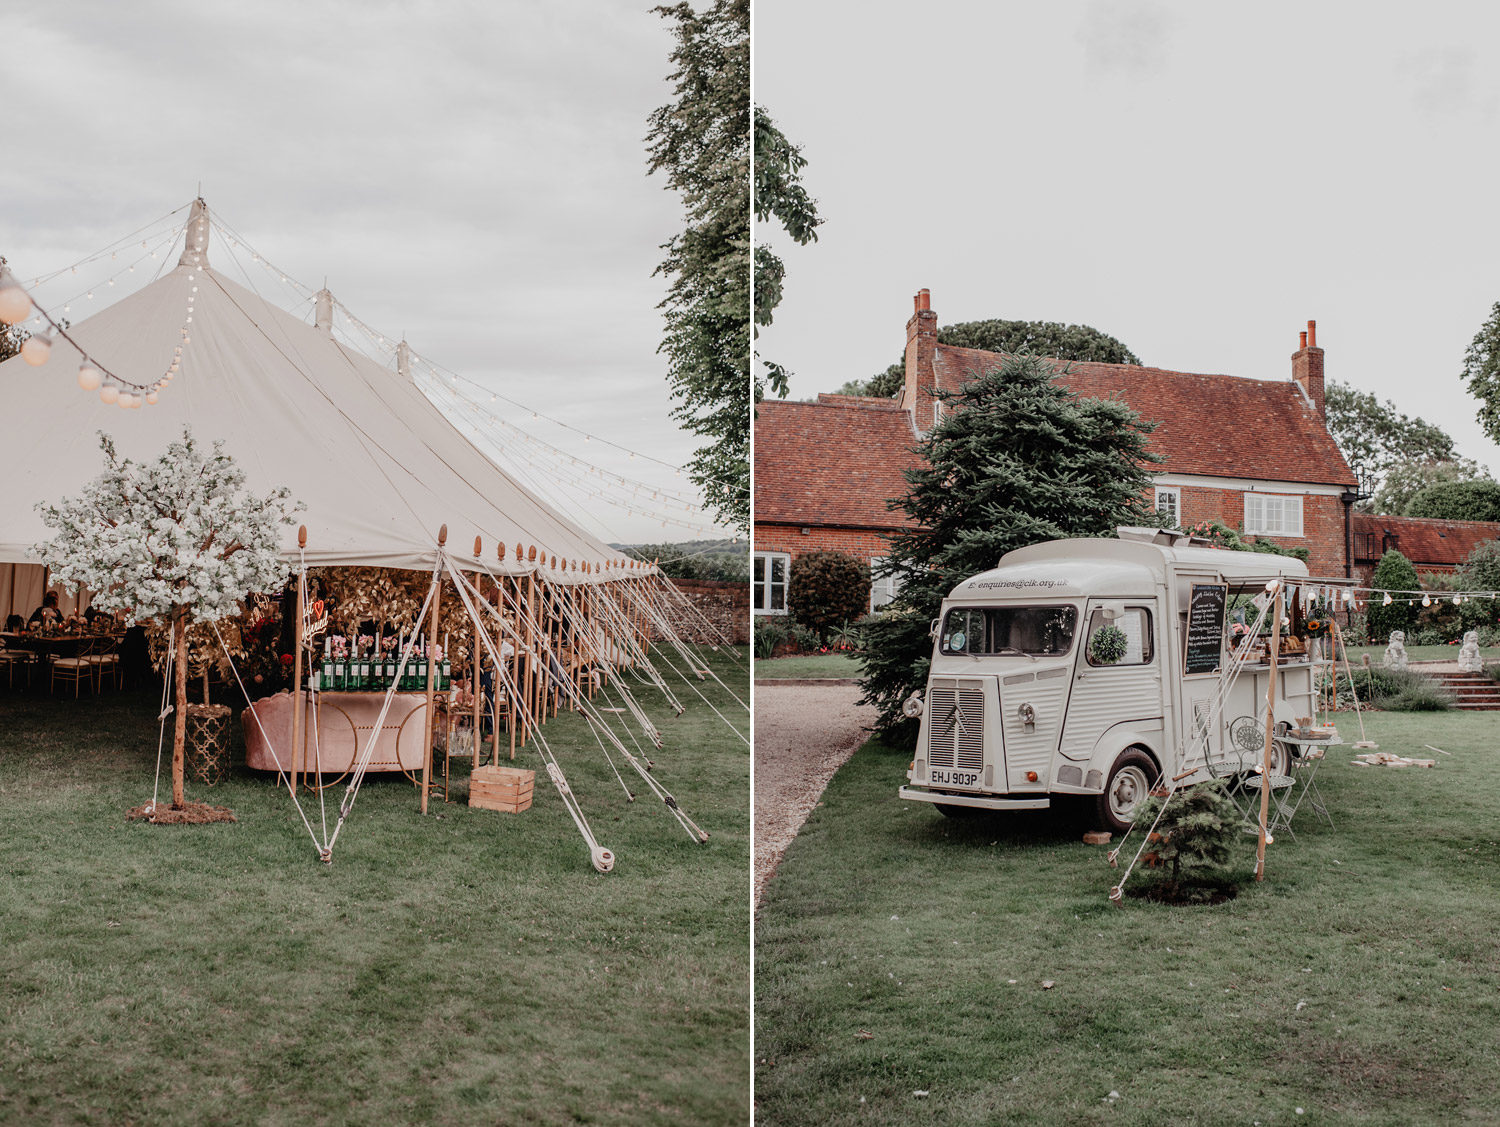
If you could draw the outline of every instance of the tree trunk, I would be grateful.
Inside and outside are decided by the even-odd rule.
[[[175,662],[175,700],[174,737],[172,767],[172,808],[177,809],[184,807],[185,741],[187,695],[187,666],[185,648],[186,611],[179,610],[174,618],[173,635],[176,655]]]

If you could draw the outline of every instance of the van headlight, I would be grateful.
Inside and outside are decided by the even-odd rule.
[[[921,691],[915,691],[903,702],[902,711],[906,717],[914,719],[919,718],[925,709]]]

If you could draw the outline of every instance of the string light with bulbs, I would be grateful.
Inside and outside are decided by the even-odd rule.
[[[59,320],[34,300],[0,257],[0,321],[13,326],[35,315],[51,329],[53,336],[33,332],[22,344],[21,355],[31,366],[40,366],[50,359],[54,336],[67,341],[81,356],[77,377],[78,387],[87,392],[98,392],[101,402],[130,410],[156,404],[161,391],[169,386],[181,369],[185,349],[191,342],[191,326],[195,307],[199,266],[192,266],[186,278],[188,288],[185,313],[178,331],[178,340],[161,376],[146,382],[138,382],[119,375],[90,354]],[[195,253],[200,263],[207,232],[205,221],[201,217],[175,229],[168,245],[185,232],[188,241],[184,259]],[[101,257],[104,252],[99,252],[85,262]],[[70,311],[71,303],[64,303],[64,312]],[[76,265],[66,271],[76,273]]]

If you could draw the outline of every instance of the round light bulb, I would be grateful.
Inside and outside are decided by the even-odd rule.
[[[114,404],[119,400],[120,394],[119,388],[112,384],[106,384],[99,389],[99,396],[102,402],[106,404]]]
[[[1383,606],[1388,606],[1392,604],[1393,600],[1391,595],[1388,591],[1384,596],[1382,603]]]
[[[145,397],[145,403],[153,405],[157,403],[159,397],[158,392],[153,390],[147,393]]]
[[[133,406],[135,396],[128,392],[123,392],[118,395],[116,402],[117,406],[123,409],[128,409]]]
[[[0,320],[9,326],[21,322],[31,313],[32,305],[30,297],[17,281],[12,273],[7,269],[0,273]]]
[[[78,375],[78,384],[82,390],[91,391],[99,389],[102,381],[102,376],[98,369],[86,363],[80,367]]]
[[[1432,601],[1429,595],[1424,594],[1422,601],[1422,605],[1425,607],[1429,607],[1432,605]]]
[[[22,344],[21,353],[26,362],[33,366],[40,366],[48,361],[52,342],[48,336],[32,335]]]

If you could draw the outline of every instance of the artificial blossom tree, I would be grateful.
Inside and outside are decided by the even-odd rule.
[[[217,440],[206,453],[187,429],[152,463],[120,458],[111,437],[100,432],[106,470],[79,494],[56,505],[38,504],[44,523],[58,534],[35,548],[56,581],[89,587],[95,607],[126,613],[131,623],[155,619],[170,623],[176,655],[175,718],[172,770],[172,806],[184,806],[184,751],[187,696],[184,639],[189,622],[211,622],[237,613],[246,594],[280,589],[290,570],[279,554],[277,525],[293,523],[290,491],[284,487],[258,498],[244,489],[245,475]]]

